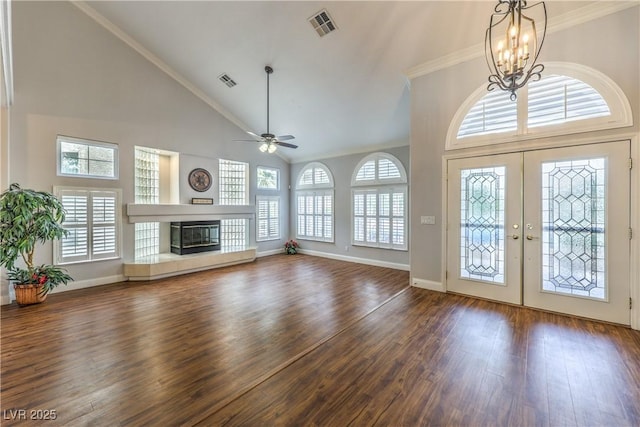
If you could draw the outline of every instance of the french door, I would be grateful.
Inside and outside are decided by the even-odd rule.
[[[629,298],[629,232],[630,174],[628,166],[630,142],[623,141],[582,146],[452,160],[448,165],[447,290],[515,304],[624,324],[630,323]]]

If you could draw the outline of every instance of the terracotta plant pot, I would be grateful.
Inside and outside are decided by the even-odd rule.
[[[20,305],[28,305],[41,303],[45,301],[47,296],[45,293],[43,296],[42,291],[43,285],[27,284],[26,285],[14,284],[15,293],[16,297],[16,302]]]

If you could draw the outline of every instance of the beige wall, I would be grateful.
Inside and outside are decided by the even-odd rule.
[[[412,227],[411,250],[411,274],[413,278],[435,282],[442,282],[442,189],[442,159],[448,127],[461,104],[478,88],[485,85],[488,72],[484,58],[479,58],[411,80],[411,221]],[[640,7],[636,7],[548,35],[541,56],[541,61],[571,62],[591,67],[603,73],[615,81],[625,93],[632,107],[634,127],[591,133],[590,137],[601,135],[604,140],[615,134],[638,132],[640,103]],[[436,215],[438,226],[420,225],[420,215]],[[561,142],[568,137],[553,138]]]

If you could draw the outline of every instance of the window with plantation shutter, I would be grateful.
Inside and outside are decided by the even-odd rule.
[[[398,159],[386,153],[375,153],[365,157],[357,166],[352,177],[352,210],[353,214],[352,223],[352,244],[360,246],[366,246],[389,249],[406,250],[408,246],[406,226],[407,222],[407,180],[404,168]]]
[[[488,92],[484,85],[476,90],[460,107],[452,120],[447,134],[446,149],[448,150],[534,139],[624,127],[633,125],[633,117],[630,104],[625,94],[616,83],[607,76],[596,70],[579,64],[546,62],[544,71],[540,80],[532,81],[517,91],[517,100],[511,101],[509,92],[498,90]]]
[[[458,130],[457,138],[464,138],[470,136],[513,131],[517,130],[517,104],[509,99],[509,93],[502,91],[494,91],[488,93],[469,110]]]
[[[104,189],[99,190],[59,187],[55,187],[54,192],[61,201],[66,211],[66,217],[62,225],[68,232],[67,236],[56,242],[54,248],[56,263],[63,264],[116,258],[120,257],[119,250],[119,233],[120,191]]]
[[[334,242],[334,203],[333,177],[326,166],[316,161],[305,166],[299,175],[296,188],[296,235],[298,239],[315,240],[329,242]]]
[[[579,80],[570,77],[559,75],[550,75],[538,81],[530,82],[528,90],[528,128],[558,124],[570,121],[609,116],[611,113],[606,101],[594,88]]]
[[[256,225],[257,229],[256,236],[256,240],[259,241],[275,240],[280,239],[280,198],[276,196],[271,197],[263,196],[256,196],[256,203],[257,216]]]

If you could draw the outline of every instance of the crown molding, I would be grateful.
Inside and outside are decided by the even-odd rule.
[[[248,126],[224,108],[187,79],[121,29],[86,3],[85,1],[72,1],[71,3],[99,24],[117,37],[165,73],[231,122],[244,131],[250,130]]]
[[[640,4],[636,1],[615,2],[617,1],[599,1],[566,14],[554,18],[550,18],[547,27],[547,34],[564,30],[580,24],[588,22],[632,7],[636,7]],[[409,79],[412,79],[465,62],[484,56],[484,43],[480,43],[473,46],[466,48],[460,50],[409,68],[405,73]]]

